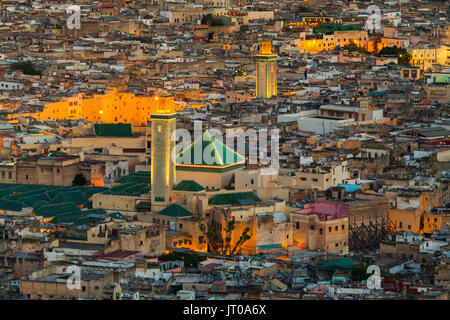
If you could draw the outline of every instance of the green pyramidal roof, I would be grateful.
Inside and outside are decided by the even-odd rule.
[[[181,205],[173,203],[159,212],[159,214],[168,216],[177,217],[182,217],[193,216],[193,213],[188,210]]]
[[[182,191],[202,191],[206,189],[195,181],[191,180],[184,180],[180,182],[180,183],[173,187],[173,190]]]
[[[206,131],[203,135],[196,140],[188,147],[182,151],[177,155],[176,162],[177,165],[193,165],[216,166],[227,166],[244,162],[245,161],[244,157],[227,146],[213,135]]]

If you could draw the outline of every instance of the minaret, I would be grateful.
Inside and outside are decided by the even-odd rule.
[[[176,141],[172,141],[171,137],[176,128],[176,115],[173,98],[159,97],[155,97],[155,101],[159,106],[158,111],[151,114],[151,201],[152,211],[159,211],[169,205],[172,200],[172,188],[175,184],[175,164],[171,157],[172,150],[175,150]]]
[[[259,52],[256,56],[256,96],[267,99],[277,95],[277,55],[271,52],[271,41],[263,41]]]

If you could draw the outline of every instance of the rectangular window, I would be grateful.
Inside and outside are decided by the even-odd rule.
[[[333,230],[331,229],[333,228],[329,227],[328,232],[331,232]]]
[[[322,235],[323,234],[323,230],[321,227],[319,230],[319,234]]]
[[[296,222],[296,229],[299,229],[300,225],[299,222]]]

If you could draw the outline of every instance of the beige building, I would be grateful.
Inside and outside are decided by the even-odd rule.
[[[244,190],[251,189],[259,198],[264,199],[276,198],[284,200],[289,202],[289,188],[281,184],[278,178],[278,173],[270,174],[261,174],[261,170],[242,170],[235,177],[235,190]]]
[[[207,223],[201,219],[198,218],[183,205],[172,203],[172,204],[158,212],[149,212],[138,215],[138,220],[158,224],[167,229],[165,243],[166,248],[185,248],[192,249],[196,251],[205,252],[207,251]]]
[[[44,300],[67,297],[75,299],[82,298],[91,298],[104,299],[105,289],[114,282],[114,277],[112,272],[100,271],[81,270],[80,275],[81,276],[79,289],[75,287],[73,288],[67,285],[68,277],[74,273],[69,271],[67,266],[55,266],[36,271],[21,279],[20,284],[20,293],[27,296],[27,298],[34,300]]]
[[[419,68],[424,71],[430,71],[428,70],[434,71],[436,64],[443,66],[450,66],[450,47],[445,45],[441,45],[440,47],[436,48],[431,48],[415,49],[411,50],[410,54],[412,55],[411,62],[410,60],[411,65]]]
[[[327,251],[330,253],[348,252],[348,217],[335,218],[329,220],[321,218],[318,214],[304,214],[292,212],[291,215],[291,221],[293,224],[293,235],[294,239],[301,247],[308,248],[308,250],[318,250]]]
[[[210,217],[210,224],[209,228],[214,232],[219,232],[220,236],[218,239],[209,240],[211,249],[220,253],[227,253],[256,254],[262,251],[282,248],[287,246],[293,244],[292,230],[292,226],[285,213],[286,209],[284,201],[262,202],[259,199],[251,197],[252,193],[218,194],[210,200],[212,209]],[[234,229],[227,232],[225,229],[230,222],[234,224]]]
[[[323,191],[342,183],[346,180],[350,178],[350,173],[348,170],[348,164],[346,160],[341,162],[333,162],[316,166],[308,165],[301,166],[299,170],[280,169],[279,176],[279,180],[282,184],[293,188],[306,189],[317,189]]]

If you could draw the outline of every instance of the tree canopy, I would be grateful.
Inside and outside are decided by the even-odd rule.
[[[87,184],[87,180],[86,179],[82,173],[77,173],[79,174],[76,174],[72,182],[72,185],[75,186],[83,186]]]
[[[31,61],[24,61],[16,63],[12,66],[14,70],[21,70],[24,74],[29,75],[42,75],[42,71],[37,68]]]
[[[202,17],[201,23],[202,25],[217,26],[224,26],[225,24],[224,18],[220,17],[216,17],[211,14],[208,14]]]

